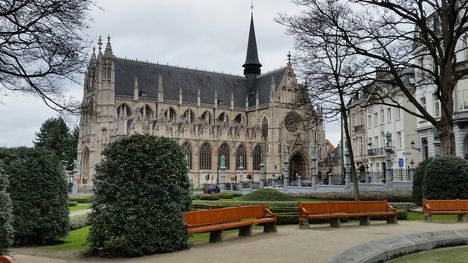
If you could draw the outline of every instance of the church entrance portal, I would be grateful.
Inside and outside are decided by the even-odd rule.
[[[297,181],[299,175],[303,181],[306,177],[307,173],[307,167],[305,159],[301,154],[295,153],[292,157],[290,161],[289,170],[289,183],[295,184],[293,183]]]

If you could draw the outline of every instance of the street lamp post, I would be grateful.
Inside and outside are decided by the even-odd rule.
[[[243,173],[244,167],[244,163],[242,155],[239,155],[239,185],[238,190],[239,188],[239,192],[242,192],[243,188],[243,183],[242,185],[243,179]]]
[[[262,153],[261,157],[261,161],[259,165],[260,167],[260,171],[261,175],[260,176],[260,189],[263,189],[265,185],[265,167],[264,160],[264,156]]]
[[[316,189],[317,183],[318,170],[317,172],[318,165],[317,162],[318,157],[317,150],[317,146],[315,143],[311,148],[311,180],[312,188],[315,189]]]
[[[283,151],[283,182],[284,188],[286,191],[288,184],[288,179],[289,175],[288,171],[289,157],[288,151],[289,150],[285,149]]]
[[[219,176],[220,192],[224,192],[225,190],[225,169],[226,171],[225,162],[225,156],[223,155],[221,155],[220,160],[220,167],[219,172],[220,170]]]

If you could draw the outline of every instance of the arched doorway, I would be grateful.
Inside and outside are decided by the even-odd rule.
[[[296,183],[299,175],[300,175],[302,180],[306,178],[307,174],[307,163],[305,158],[301,154],[297,153],[295,154],[294,154],[290,160],[289,171],[289,183],[295,182],[296,180]]]
[[[89,161],[89,157],[90,153],[88,148],[86,147],[83,151],[82,155],[81,164],[81,174],[80,181],[81,179],[81,184],[87,184],[89,179],[90,166]]]

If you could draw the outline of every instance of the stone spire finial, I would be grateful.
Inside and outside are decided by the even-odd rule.
[[[113,57],[113,53],[111,43],[110,41],[111,39],[110,35],[108,35],[107,40],[108,40],[106,46],[104,53],[104,57],[111,58]]]
[[[288,56],[287,54],[288,60],[288,64],[286,65],[291,66],[291,54],[289,50],[288,52]]]
[[[100,55],[102,52],[102,43],[103,45],[101,36],[99,36],[98,41],[98,50]]]
[[[91,56],[89,65],[91,66],[92,65],[96,62],[96,55],[95,51],[96,49],[97,48],[93,47],[93,52]]]

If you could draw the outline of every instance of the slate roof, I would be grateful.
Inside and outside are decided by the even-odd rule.
[[[197,103],[197,91],[200,90],[201,103],[214,104],[215,90],[222,105],[230,105],[231,101],[231,92],[234,96],[234,107],[245,107],[245,100],[247,93],[247,80],[242,76],[231,75],[184,68],[177,67],[130,60],[119,58],[115,58],[115,89],[116,95],[120,95],[133,96],[133,90],[136,77],[138,81],[139,92],[144,91],[149,98],[157,98],[159,79],[161,77],[165,100],[179,100],[179,89],[182,88],[183,98],[184,102],[188,102]],[[259,94],[260,104],[264,104],[269,102],[271,82],[271,77],[274,77],[276,88],[279,84],[287,68],[284,68],[260,75],[256,82],[255,89]]]

